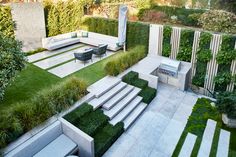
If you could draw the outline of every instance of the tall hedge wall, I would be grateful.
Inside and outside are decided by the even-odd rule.
[[[14,37],[14,23],[12,19],[11,12],[11,10],[9,6],[4,6],[0,5],[0,32],[5,36],[10,37]]]
[[[53,36],[64,33],[74,31],[78,29],[80,24],[81,24],[81,20],[84,14],[84,7],[83,1],[79,1],[70,0],[66,1],[59,1],[56,3],[45,3],[46,22],[47,34],[49,36]]]
[[[127,27],[127,47],[130,48],[140,45],[142,45],[146,47],[146,49],[148,48],[149,38],[149,25],[147,24],[142,23],[138,22],[128,22]],[[104,34],[118,37],[118,22],[117,20],[94,17],[86,17],[83,23],[83,27],[89,31]]]

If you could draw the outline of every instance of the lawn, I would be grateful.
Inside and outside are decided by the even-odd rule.
[[[0,110],[5,109],[3,108],[8,107],[17,102],[24,101],[25,101],[33,97],[37,92],[54,84],[58,83],[61,79],[49,73],[48,72],[37,67],[32,64],[27,63],[26,68],[22,71],[20,73],[17,77],[7,89],[3,100],[0,104]]]
[[[11,106],[16,103],[21,101],[25,101],[31,99],[39,91],[45,88],[49,88],[53,85],[69,77],[74,76],[86,81],[88,85],[90,85],[100,79],[106,76],[106,73],[104,69],[105,65],[110,58],[114,58],[120,54],[116,54],[112,56],[102,60],[83,69],[69,76],[62,79],[50,73],[45,70],[43,70],[32,64],[28,63],[27,64],[26,68],[22,71],[20,73],[17,77],[7,89],[4,98],[2,102],[0,102],[0,110],[2,110],[7,107]]]

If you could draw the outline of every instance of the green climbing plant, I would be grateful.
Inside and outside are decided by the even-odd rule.
[[[164,26],[163,37],[163,44],[162,55],[166,57],[169,57],[171,54],[171,44],[170,42],[171,38],[172,28],[169,26]]]

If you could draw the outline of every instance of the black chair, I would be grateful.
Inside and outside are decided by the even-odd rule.
[[[93,61],[92,60],[93,49],[86,49],[84,52],[80,53],[74,53],[75,61],[76,63],[76,59],[77,59],[84,62],[84,66],[85,64],[85,62],[89,60]]]
[[[100,58],[104,55],[106,55],[106,53],[108,45],[106,44],[102,44],[98,46],[98,47],[93,49],[93,54],[100,57]]]

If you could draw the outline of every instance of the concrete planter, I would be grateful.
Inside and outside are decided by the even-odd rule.
[[[227,116],[227,114],[222,114],[222,120],[224,124],[231,128],[236,128],[236,119],[232,119]]]

